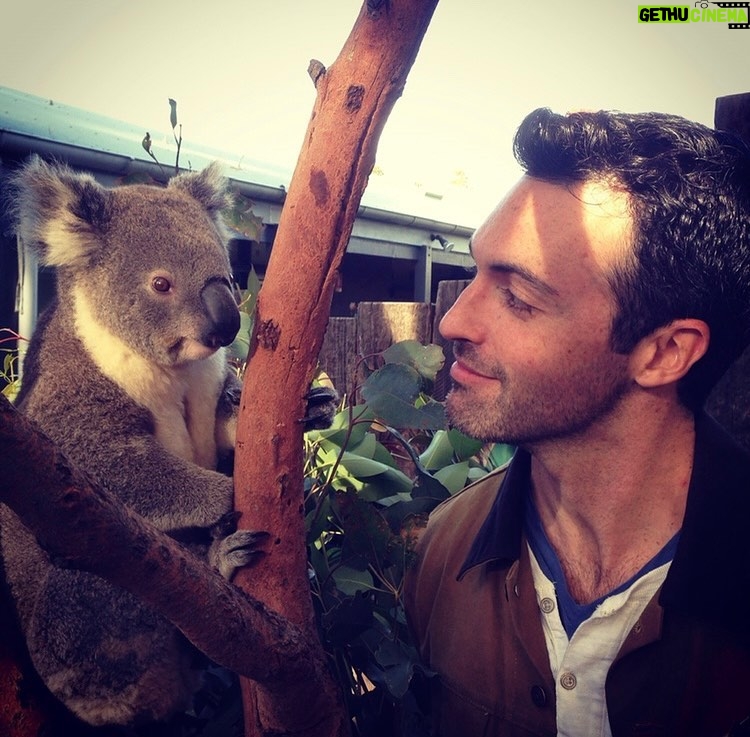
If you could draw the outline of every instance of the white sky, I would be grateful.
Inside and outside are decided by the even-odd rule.
[[[464,225],[477,225],[519,175],[510,151],[513,132],[524,115],[538,105],[558,110],[612,108],[631,111],[657,110],[679,114],[712,125],[715,97],[750,91],[750,30],[729,30],[726,23],[638,24],[638,0],[440,0],[404,92],[387,124],[379,146],[378,165],[386,172],[376,186],[411,187],[417,181],[429,190],[451,193],[448,183],[458,168],[468,175],[469,190],[462,195]],[[314,101],[314,89],[306,70],[311,57],[329,65],[334,61],[358,14],[361,0],[150,0],[0,0],[0,84],[120,119],[169,136],[167,97],[176,98],[184,138],[197,146],[209,146],[292,170]]]

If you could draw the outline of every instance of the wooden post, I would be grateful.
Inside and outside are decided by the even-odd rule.
[[[445,357],[444,367],[437,373],[433,395],[435,399],[444,400],[450,388],[450,380],[449,371],[454,359],[451,341],[446,341],[439,332],[439,324],[441,319],[454,303],[462,291],[468,284],[470,280],[452,280],[439,282],[434,313],[434,319],[432,333],[432,342],[442,347]]]

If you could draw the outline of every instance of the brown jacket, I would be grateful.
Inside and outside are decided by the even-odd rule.
[[[424,663],[439,674],[432,710],[440,737],[552,737],[556,736],[555,693],[523,531],[523,499],[528,485],[528,455],[519,452],[509,468],[492,474],[445,502],[434,511],[418,547],[419,561],[407,576],[404,602]],[[696,453],[686,515],[677,552],[665,582],[627,638],[611,668],[605,688],[613,737],[713,737],[750,734],[750,459],[708,417],[697,418]]]

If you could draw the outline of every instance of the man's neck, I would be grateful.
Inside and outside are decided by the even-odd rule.
[[[557,441],[532,449],[532,492],[544,530],[562,565],[570,593],[578,602],[587,603],[605,595],[630,578],[652,559],[681,528],[692,467],[694,444],[694,417],[683,408],[657,401],[631,405],[573,441]]]

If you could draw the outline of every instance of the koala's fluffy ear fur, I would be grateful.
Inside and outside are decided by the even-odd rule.
[[[16,230],[26,245],[35,251],[44,265],[64,267],[82,265],[100,245],[99,236],[106,231],[109,219],[110,193],[89,175],[76,173],[64,164],[48,164],[35,155],[12,177],[11,186],[14,190]]]
[[[190,172],[181,174],[170,180],[168,187],[182,191],[190,195],[204,207],[221,230],[223,223],[220,217],[220,212],[231,204],[231,197],[227,188],[227,179],[222,175],[220,163],[212,162],[200,172]]]

